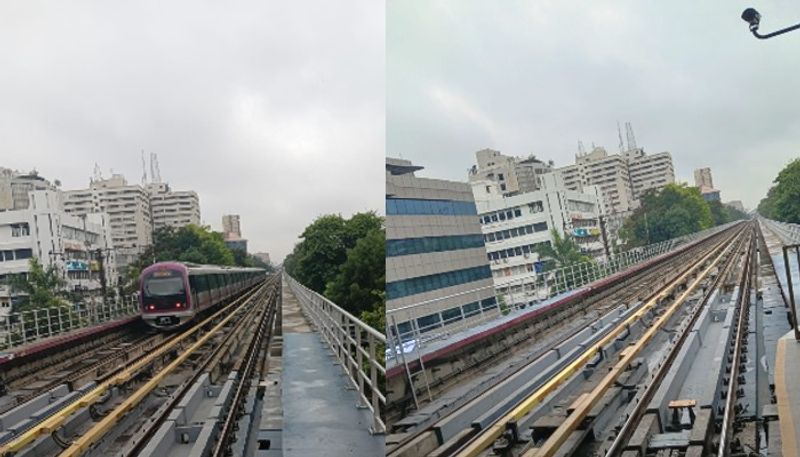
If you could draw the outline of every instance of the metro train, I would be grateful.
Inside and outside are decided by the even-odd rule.
[[[266,270],[258,268],[246,268],[174,262],[158,262],[144,269],[139,277],[139,301],[141,317],[150,326],[159,329],[174,329],[194,320],[198,314],[215,305],[238,294],[262,281],[265,276]]]

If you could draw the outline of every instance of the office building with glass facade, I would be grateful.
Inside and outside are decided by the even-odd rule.
[[[394,331],[394,325],[402,335],[421,335],[456,324],[468,326],[480,316],[499,314],[478,214],[470,187],[467,183],[417,177],[414,173],[422,169],[406,160],[386,158],[386,270],[387,323]]]

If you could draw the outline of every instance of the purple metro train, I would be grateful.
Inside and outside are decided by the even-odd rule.
[[[139,300],[142,319],[150,326],[160,329],[174,329],[194,320],[199,313],[261,282],[265,276],[265,270],[258,268],[246,268],[195,264],[175,262],[159,262],[144,269],[140,275]]]

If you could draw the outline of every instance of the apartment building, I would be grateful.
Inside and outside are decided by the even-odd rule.
[[[102,213],[91,213],[81,217],[64,212],[61,192],[57,190],[35,190],[28,193],[29,200],[25,208],[0,212],[0,284],[13,275],[26,274],[29,270],[29,258],[36,257],[45,268],[55,266],[65,280],[70,290],[97,291],[101,289],[101,271],[105,278],[107,287],[111,290],[116,286],[118,276],[109,215]],[[7,284],[0,286],[0,314],[9,312],[12,303],[17,297]]]
[[[149,195],[146,189],[139,185],[129,184],[121,174],[113,174],[111,178],[105,179],[91,179],[89,189],[64,191],[64,208],[67,213],[80,216],[95,213],[107,213],[109,216],[112,234],[112,242],[116,250],[118,269],[122,271],[140,255],[152,242],[152,233],[153,229],[150,211]]]
[[[394,322],[401,335],[427,332],[454,324],[469,325],[486,312],[498,315],[498,306],[495,298],[491,274],[476,206],[470,187],[468,183],[418,177],[414,174],[423,168],[406,160],[386,158],[386,296],[387,322],[395,333]]]
[[[56,190],[55,186],[34,171],[26,174],[18,171],[0,167],[0,211],[17,210],[28,208],[29,202],[29,192],[36,190]]]
[[[488,181],[497,185],[503,195],[513,195],[538,190],[540,186],[540,176],[553,170],[551,165],[540,160],[533,156],[522,158],[503,155],[498,151],[490,149],[484,149],[476,152],[477,165],[472,168],[469,173],[469,183]]]
[[[492,188],[492,184],[473,182],[473,188],[486,250],[496,290],[501,293],[510,285],[517,285],[535,282],[535,274],[541,271],[543,264],[536,251],[541,245],[552,245],[552,228],[562,237],[569,236],[578,244],[582,252],[591,257],[604,258],[605,252],[601,219],[605,211],[603,196],[598,186],[588,185],[581,191],[567,189],[558,174],[550,173],[542,177],[540,190],[512,196],[504,196]],[[541,298],[534,292],[524,298],[525,305],[534,304],[546,295],[543,289]],[[523,297],[514,295],[513,304],[519,305]],[[511,304],[511,298],[507,296],[507,302]]]
[[[712,189],[714,188],[713,183],[712,174],[710,168],[706,167],[705,168],[695,169],[694,172],[694,178],[696,187],[701,188],[705,187]]]
[[[167,183],[151,183],[146,186],[149,197],[152,213],[152,219],[155,229],[169,226],[177,229],[189,224],[200,225],[200,213],[199,198],[196,192],[192,191],[173,191]]]
[[[676,181],[670,152],[647,155],[642,148],[632,148],[620,154],[609,154],[603,147],[594,147],[591,152],[576,154],[576,163],[555,169],[554,173],[559,174],[564,185],[568,189],[580,191],[587,185],[594,185],[599,187],[603,197],[606,214],[606,234],[609,244],[613,246],[619,242],[618,232],[624,221],[639,205],[639,200],[646,191],[653,189],[658,190]]]
[[[646,190],[659,190],[663,188],[668,184],[675,182],[675,174],[670,152],[662,152],[655,154],[645,154],[642,148],[639,148],[627,151],[623,154],[627,162],[631,184],[632,193],[635,200],[639,200]]]
[[[225,239],[238,239],[242,237],[240,222],[240,216],[236,214],[229,215],[222,215],[222,223],[223,235]]]

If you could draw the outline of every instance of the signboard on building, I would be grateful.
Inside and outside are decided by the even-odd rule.
[[[89,271],[89,265],[86,261],[80,260],[66,260],[65,267],[66,271]]]

